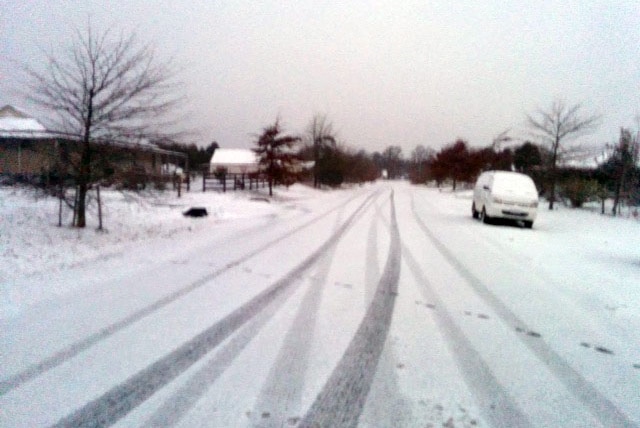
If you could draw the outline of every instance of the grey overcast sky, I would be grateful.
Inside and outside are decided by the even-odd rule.
[[[620,126],[637,127],[635,117],[640,114],[640,0],[491,1],[409,1],[281,1],[162,1],[140,0],[118,1],[0,0],[0,103],[21,106],[34,113],[37,109],[14,95],[20,72],[7,59],[24,62],[38,69],[43,63],[39,47],[49,50],[67,45],[73,35],[72,27],[84,28],[89,18],[96,29],[113,28],[136,32],[141,39],[154,42],[161,56],[172,57],[186,68],[181,75],[188,95],[186,126],[200,130],[196,143],[205,145],[216,139],[222,147],[252,147],[253,136],[279,116],[289,132],[301,133],[314,114],[325,113],[343,141],[350,146],[378,152],[390,145],[400,145],[407,156],[418,144],[438,148],[461,137],[474,146],[489,145],[493,137],[510,127],[514,137],[525,137],[525,114],[549,108],[554,99],[564,99],[568,104],[583,103],[585,113],[600,113],[603,120],[597,132],[580,140],[584,144],[598,145],[617,140]]]

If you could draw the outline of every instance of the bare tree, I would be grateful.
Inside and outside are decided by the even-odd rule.
[[[428,176],[429,163],[435,158],[436,152],[433,148],[427,148],[423,145],[417,145],[411,153],[409,168],[409,177],[412,183],[426,183]]]
[[[382,154],[382,158],[384,163],[384,166],[387,171],[388,177],[390,179],[397,179],[402,175],[404,167],[404,163],[401,146],[388,146]]]
[[[333,129],[332,124],[328,122],[325,115],[316,114],[312,119],[306,130],[305,140],[313,147],[313,153],[314,167],[313,171],[314,175],[314,186],[315,188],[319,187],[321,179],[319,172],[322,168],[321,164],[323,160],[323,155],[327,148],[331,149],[336,147],[336,134]]]
[[[580,111],[582,105],[578,104],[571,106],[567,106],[564,101],[559,100],[555,100],[548,111],[539,110],[535,116],[527,115],[527,123],[534,136],[549,147],[551,153],[549,210],[553,209],[556,194],[557,166],[563,152],[565,142],[570,139],[573,139],[593,131],[597,127],[599,120],[599,116],[595,115],[591,115],[583,116]]]
[[[91,184],[99,178],[99,171],[94,166],[99,144],[114,141],[137,142],[142,139],[167,138],[167,131],[176,121],[166,119],[166,114],[175,109],[181,98],[175,95],[178,84],[174,82],[175,71],[169,62],[159,64],[152,46],[139,41],[135,34],[114,34],[112,30],[97,32],[88,24],[85,30],[76,29],[72,42],[57,55],[52,53],[46,55],[47,66],[43,73],[25,65],[25,70],[29,78],[27,99],[56,113],[55,126],[78,143],[78,156],[70,164],[77,187],[77,203],[75,207],[75,227],[86,227],[86,208],[87,192]]]

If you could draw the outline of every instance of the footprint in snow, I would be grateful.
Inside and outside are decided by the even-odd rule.
[[[430,309],[435,309],[435,305],[431,303],[425,303],[421,301],[417,300],[415,302],[416,305],[424,306]]]
[[[604,347],[598,346],[594,348],[597,351],[606,354],[613,355],[614,353],[613,351],[606,348]]]
[[[600,346],[594,346],[593,349],[601,353],[607,354],[609,355],[613,355],[614,353],[613,351],[607,348]],[[590,348],[592,347],[589,343],[583,342],[582,341],[579,345],[585,348]]]
[[[491,318],[487,315],[482,313],[478,313],[480,314],[477,314],[477,318],[486,320]],[[470,311],[466,311],[463,313],[467,316],[473,316],[473,313]]]
[[[529,331],[526,330],[520,327],[515,327],[516,331],[520,333],[524,333],[528,336],[536,338],[540,338],[541,336],[541,334],[537,332],[529,330]]]

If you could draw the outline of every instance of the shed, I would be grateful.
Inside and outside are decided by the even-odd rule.
[[[259,158],[256,153],[249,149],[219,148],[215,150],[210,162],[210,172],[213,173],[220,169],[224,169],[228,174],[250,174],[260,172]]]

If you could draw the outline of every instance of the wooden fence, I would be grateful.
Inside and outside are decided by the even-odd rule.
[[[267,187],[268,183],[266,174],[259,173],[253,174],[239,174],[223,172],[211,172],[204,170],[202,176],[202,188],[203,192],[210,190],[226,192],[228,190],[250,190]]]

